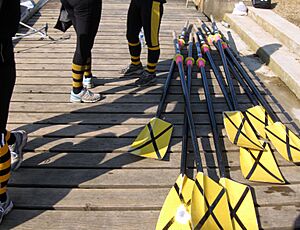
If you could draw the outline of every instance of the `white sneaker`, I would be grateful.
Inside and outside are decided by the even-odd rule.
[[[89,78],[84,77],[83,80],[83,86],[88,89],[94,88],[94,77],[93,76],[91,77],[87,77]]]
[[[25,146],[27,142],[28,137],[26,132],[23,130],[17,130],[11,132],[15,137],[16,138],[16,142],[12,145],[9,146],[9,147],[11,154],[11,169],[12,171],[16,171],[20,166],[23,160],[23,149]]]
[[[102,96],[100,94],[91,92],[91,91],[85,88],[84,87],[80,93],[76,94],[72,91],[71,92],[70,98],[70,102],[77,103],[85,102],[86,103],[93,103],[101,100],[102,98]]]

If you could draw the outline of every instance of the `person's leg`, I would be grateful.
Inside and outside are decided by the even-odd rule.
[[[1,51],[0,60],[0,88],[1,86],[0,93],[0,133],[6,133],[6,127],[8,116],[9,107],[10,101],[15,83],[16,75],[15,63],[14,59],[13,46],[11,39],[4,41],[0,41],[0,53]],[[23,154],[22,149],[26,145],[27,141],[27,135],[25,131],[21,130],[15,130],[17,131],[7,132],[6,139],[8,145],[12,156],[12,164],[11,169],[16,170],[21,164],[23,158]]]
[[[16,76],[15,63],[14,58],[13,47],[12,43],[9,38],[8,40],[4,41],[0,41],[0,88],[1,86],[0,93],[0,132],[2,133],[6,131],[6,127],[8,116],[9,106],[13,90],[15,84]]]
[[[143,72],[143,68],[140,59],[141,49],[141,45],[139,39],[139,34],[141,30],[142,26],[141,15],[141,10],[140,5],[137,0],[132,0],[129,7],[128,11],[127,20],[127,31],[126,35],[128,42],[129,50],[131,57],[131,63],[128,67],[121,71],[125,76],[127,76],[139,74]]]
[[[96,35],[93,35],[91,30],[95,11],[94,8],[97,6],[94,4],[95,0],[88,0],[84,1],[78,0],[61,0],[65,8],[69,14],[76,32],[77,38],[76,49],[74,54],[72,67],[73,89],[71,93],[70,102],[95,102],[100,100],[101,98],[100,94],[95,94],[89,91],[85,88],[83,88],[83,77],[87,62],[88,59],[91,55],[91,47],[93,46],[90,42],[94,40],[90,37]]]
[[[161,20],[163,13],[163,4],[158,1],[150,0],[145,0],[142,6],[142,23],[144,30],[145,37],[146,43],[148,47],[148,53],[147,66],[142,76],[136,83],[136,84],[141,86],[150,84],[155,82],[156,78],[156,68],[159,58],[160,54],[159,35]]]
[[[8,39],[4,41],[0,41],[0,223],[3,216],[9,212],[13,206],[7,195],[7,184],[10,177],[11,163],[11,157],[6,138],[7,133],[6,128],[8,116],[9,106],[15,82],[16,76],[15,64],[14,60],[13,47],[11,39]]]
[[[90,24],[91,28],[90,29],[90,40],[88,45],[89,45],[88,49],[90,50],[87,60],[84,73],[84,78],[83,83],[84,87],[91,88],[95,87],[94,86],[93,82],[92,65],[92,56],[91,51],[93,47],[95,38],[98,31],[99,26],[101,17],[102,5],[102,0],[93,0],[93,6],[94,4],[92,15],[92,23]]]

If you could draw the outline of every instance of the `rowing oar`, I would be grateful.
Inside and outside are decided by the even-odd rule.
[[[178,41],[180,48],[183,48],[185,44],[185,40],[187,31],[188,30],[189,22],[188,20],[187,20],[184,26],[184,28],[183,28],[178,40]]]
[[[250,147],[244,147],[244,146],[240,148],[240,161],[242,173],[245,178],[252,181],[284,184],[285,181],[278,167],[276,160],[272,151],[268,143],[263,141],[259,141],[262,147],[261,151]],[[241,124],[245,126],[246,122],[249,125],[247,131],[253,135],[258,141],[258,138],[252,127],[252,124],[247,119],[247,115],[245,115]],[[223,115],[225,115],[224,120],[225,128],[230,126],[228,124],[234,124],[233,122],[235,117],[230,116],[230,112],[224,112]],[[235,106],[238,106],[237,98],[235,92],[230,88],[232,99],[235,103]],[[236,136],[238,136],[241,129],[242,132],[241,126],[235,127],[238,131]],[[228,80],[228,84],[233,84],[231,77]],[[249,139],[252,140],[253,136],[248,136]],[[240,111],[239,114],[243,114]],[[248,131],[251,130],[252,132]]]
[[[199,36],[202,52],[205,54],[209,61],[211,66],[212,66],[217,80],[229,109],[229,111],[222,114],[224,118],[225,127],[229,140],[233,143],[239,146],[248,147],[248,148],[261,150],[262,146],[256,136],[255,133],[244,114],[239,111],[234,111],[236,104],[232,103],[233,97],[229,98],[224,82],[211,57],[208,44],[207,45],[203,35],[201,29],[196,27],[198,38]],[[204,22],[200,20],[202,24],[202,28],[204,29],[208,36],[212,36],[210,31]]]
[[[238,144],[238,141],[237,144],[238,146],[258,150],[262,150],[263,148],[258,138],[251,122],[247,115],[239,111],[239,107],[237,101],[237,97],[235,91],[234,86],[229,69],[223,48],[220,34],[217,26],[212,16],[211,15],[213,33],[214,35],[214,44],[220,54],[227,82],[230,92],[233,105],[235,111],[226,112],[228,111],[223,112],[223,118],[226,131],[229,139],[232,143],[236,144],[235,142],[239,135],[239,133],[243,126],[245,126],[248,135],[248,139],[252,143],[249,146],[247,142]],[[207,27],[204,22],[202,26]]]
[[[186,112],[188,119],[188,123],[191,135],[191,139],[193,146],[197,171],[194,188],[193,189],[191,207],[192,225],[194,229],[215,229],[220,227],[220,226],[224,229],[232,229],[232,223],[231,225],[230,215],[228,207],[228,203],[225,189],[217,183],[203,173],[203,168],[198,144],[196,135],[195,126],[192,113],[190,100],[188,94],[186,83],[184,77],[183,62],[183,58],[180,52],[178,42],[175,41],[175,59],[178,67],[180,79],[181,84],[184,98]],[[173,32],[173,35],[174,41],[176,37],[176,32]]]
[[[270,148],[269,144],[265,144],[265,151],[259,151],[247,148],[240,148],[240,160],[241,170],[244,177],[250,180],[262,182],[281,183],[285,183],[285,182],[279,169],[275,158],[271,148]],[[249,98],[251,102],[256,104],[257,100],[253,96],[237,71],[234,67],[230,60],[228,60],[228,64],[230,69],[234,76],[238,81],[244,89]]]
[[[279,153],[288,161],[296,163],[300,163],[300,138],[283,124],[262,95],[255,85],[251,78],[236,58],[227,43],[223,42],[224,46],[225,52],[230,58],[256,97],[259,101],[261,105],[256,102],[254,107],[247,110],[246,112],[249,118],[259,133],[263,137],[268,137]]]
[[[205,67],[205,61],[202,56],[200,44],[197,36],[195,33],[195,40],[197,51],[198,56],[197,65],[201,73],[202,79],[206,100],[209,115],[213,136],[214,143],[219,167],[220,174],[220,178],[219,183],[226,189],[226,193],[228,198],[232,221],[234,229],[249,229],[253,230],[258,229],[258,223],[255,210],[254,203],[250,188],[243,184],[234,181],[226,177],[225,166],[219,141],[219,134],[216,119],[214,112],[211,96],[209,90],[208,81],[206,76]]]
[[[167,78],[165,82],[163,91],[158,108],[157,109],[156,116],[150,120],[150,121],[142,130],[131,145],[131,146],[128,152],[137,155],[144,157],[158,159],[163,159],[168,149],[172,134],[173,129],[173,125],[170,123],[161,119],[161,117],[171,81],[174,71],[176,65],[175,61],[172,61]],[[182,31],[186,31],[186,26],[185,26]]]
[[[191,216],[191,200],[194,183],[192,179],[188,178],[186,174],[187,163],[188,141],[188,122],[186,112],[184,114],[184,122],[182,132],[182,146],[181,161],[180,174],[177,179],[175,183],[169,192],[162,207],[156,227],[156,230],[177,229],[181,229],[183,230],[188,229],[192,229]],[[189,40],[188,51],[188,57],[186,58],[187,72],[187,79],[188,95],[190,98],[191,80],[192,68],[194,61],[192,57],[193,39],[190,34]]]

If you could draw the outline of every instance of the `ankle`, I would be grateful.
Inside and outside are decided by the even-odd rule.
[[[7,192],[0,194],[0,202],[3,203],[7,200]]]
[[[83,87],[79,87],[81,88],[73,88],[73,92],[74,94],[78,94],[82,91]]]

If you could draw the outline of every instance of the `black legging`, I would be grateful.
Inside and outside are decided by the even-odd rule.
[[[16,73],[14,57],[13,46],[11,38],[9,38],[4,40],[0,40],[0,133],[4,133],[6,132],[6,128],[8,116],[9,106],[16,78]]]
[[[163,6],[164,0],[131,0],[131,2],[128,10],[127,23],[127,32],[126,36],[128,41],[132,64],[137,64],[140,62],[140,58],[141,48],[139,42],[139,33],[143,27],[146,42],[148,47],[148,62],[147,66],[146,71],[154,73],[156,68],[156,65],[158,61],[160,54],[159,37],[159,33],[162,15],[163,15]]]
[[[76,50],[74,54],[73,63],[77,65],[86,65],[88,60],[91,58],[91,51],[93,47],[95,37],[97,33],[100,21],[101,16],[102,4],[102,0],[60,0],[68,13],[76,32],[77,38],[77,43]]]

